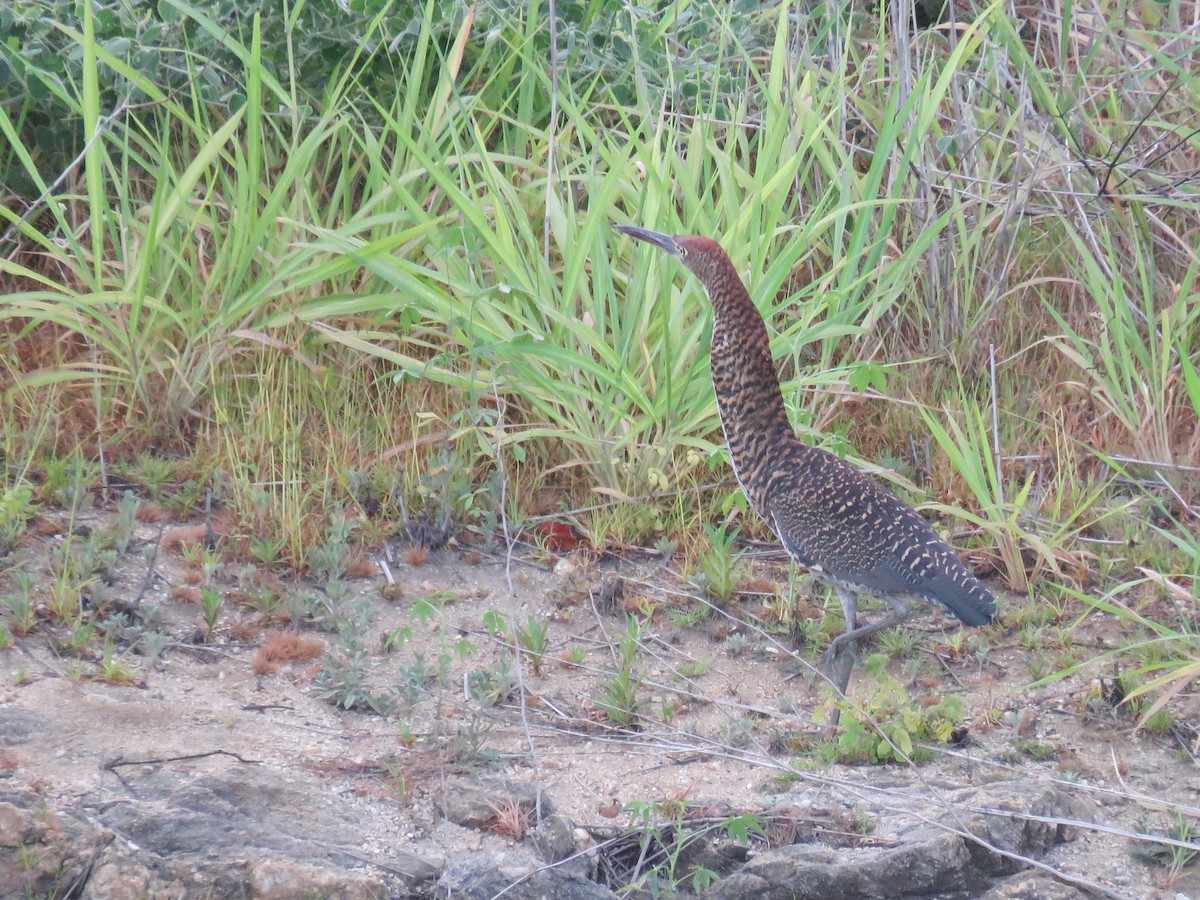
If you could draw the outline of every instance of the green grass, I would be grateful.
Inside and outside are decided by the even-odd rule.
[[[1184,62],[1197,40],[1178,31],[1175,8],[1144,8],[1137,20],[1103,4],[1088,30],[1051,27],[1036,47],[996,3],[953,31],[919,31],[900,47],[873,13],[782,2],[743,12],[701,4],[690,17],[596,3],[564,14],[583,39],[558,58],[549,52],[544,6],[480,6],[477,21],[396,11],[416,24],[389,57],[386,17],[367,24],[318,82],[313,55],[265,39],[258,18],[234,35],[183,2],[170,8],[218,46],[224,101],[214,98],[202,55],[184,57],[190,80],[159,83],[90,11],[53,32],[80,63],[76,74],[44,72],[45,100],[89,136],[73,169],[50,173],[36,139],[37,95],[0,106],[6,168],[31,190],[0,209],[0,388],[11,414],[0,428],[0,555],[9,552],[40,502],[82,502],[49,490],[62,459],[97,467],[70,489],[93,490],[115,469],[140,473],[150,490],[190,511],[212,484],[266,562],[305,568],[343,510],[361,521],[396,522],[399,510],[443,507],[484,536],[506,497],[514,521],[537,483],[590,510],[581,523],[604,541],[654,540],[713,521],[740,502],[718,483],[728,472],[707,363],[708,305],[694,281],[611,231],[614,221],[714,236],[726,247],[768,321],[789,412],[805,437],[863,462],[905,463],[921,487],[884,471],[903,491],[970,528],[954,537],[1020,593],[1052,584],[1108,604],[1141,567],[1195,595],[1200,400],[1195,171],[1200,139],[1190,131],[1200,80]],[[1156,682],[1160,690],[1195,679],[1187,649]],[[62,571],[58,599],[64,619],[86,573]],[[1162,627],[1177,639],[1194,633],[1194,611],[1181,607]],[[1135,513],[1142,541],[1135,557],[1119,532]],[[114,112],[114,84],[143,100]],[[304,44],[303,22],[284,16],[289,42]]]

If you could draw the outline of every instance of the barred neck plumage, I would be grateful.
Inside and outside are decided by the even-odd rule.
[[[798,444],[787,415],[764,321],[731,263],[725,258],[725,270],[712,272],[705,285],[714,313],[714,320],[710,361],[713,381],[725,437],[739,483],[758,512],[764,513],[771,472],[782,450],[793,451]]]

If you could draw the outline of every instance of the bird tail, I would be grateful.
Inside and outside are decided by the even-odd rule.
[[[928,598],[945,607],[968,626],[981,626],[990,624],[996,611],[994,596],[973,576],[964,570],[955,576],[941,575],[929,580],[926,584]]]

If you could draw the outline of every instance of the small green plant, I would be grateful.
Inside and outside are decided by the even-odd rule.
[[[6,650],[12,648],[15,642],[12,633],[4,622],[0,620],[0,650]]]
[[[720,878],[716,872],[692,860],[705,854],[695,852],[717,837],[741,844],[749,844],[751,834],[766,838],[763,817],[757,814],[746,814],[724,818],[695,816],[687,799],[672,799],[662,802],[634,801],[625,806],[630,818],[624,833],[625,839],[636,842],[638,863],[628,877],[627,887],[648,893],[653,897],[674,897],[683,892],[700,893]]]
[[[249,551],[252,557],[265,566],[272,568],[280,563],[280,555],[287,545],[287,537],[271,538],[254,534],[250,539]],[[310,557],[310,569],[312,565],[312,558]]]
[[[1024,660],[1024,665],[1030,677],[1035,681],[1039,681],[1048,675],[1053,669],[1051,662],[1048,656],[1044,653],[1039,653],[1028,654]]]
[[[723,526],[715,527],[705,523],[704,530],[708,540],[708,550],[700,554],[697,560],[698,571],[690,581],[709,600],[718,604],[728,603],[735,597],[741,580],[740,553],[734,549],[738,533],[738,529],[728,530]]]
[[[517,625],[515,630],[518,643],[524,656],[529,660],[535,674],[540,675],[542,662],[548,647],[548,622],[538,620],[536,616],[531,613],[525,625]]]
[[[683,629],[691,628],[708,618],[711,612],[709,607],[700,603],[690,603],[684,606],[671,606],[666,611],[666,615],[674,624]]]
[[[176,462],[168,457],[153,453],[141,453],[128,470],[128,476],[145,486],[153,500],[160,502],[165,498],[165,489],[174,482],[176,471]]]
[[[507,632],[508,628],[508,621],[506,616],[502,612],[492,609],[485,612],[482,617],[482,622],[485,629],[491,637],[495,638]]]
[[[281,596],[270,588],[265,585],[248,590],[244,602],[246,606],[268,620],[273,619],[280,613],[283,607],[283,600]]]
[[[1159,866],[1167,868],[1166,883],[1173,883],[1185,868],[1192,866],[1200,856],[1200,830],[1196,822],[1186,817],[1179,810],[1172,810],[1170,822],[1163,828],[1153,828],[1144,814],[1134,824],[1134,830],[1144,836],[1130,843],[1129,853],[1132,858],[1148,866]],[[1177,843],[1168,843],[1162,840],[1163,836],[1170,841],[1183,843],[1190,846],[1181,846]]]
[[[576,645],[568,648],[565,652],[564,662],[577,666],[582,664],[587,658],[588,652],[586,648],[582,646]]]
[[[99,479],[96,466],[83,458],[81,454],[76,453],[69,459],[53,459],[47,462],[44,484],[42,486],[43,496],[50,495],[65,509],[72,520],[81,512],[89,508],[93,503],[92,489],[98,485]]]
[[[513,700],[519,694],[519,684],[516,674],[506,658],[501,658],[488,669],[471,671],[467,679],[468,689],[472,697],[489,707]]]
[[[141,653],[152,661],[158,659],[172,642],[171,634],[153,630],[147,630],[140,635]]]
[[[383,646],[386,652],[395,652],[404,646],[412,637],[413,631],[411,626],[398,626],[385,633],[383,640]]]
[[[355,523],[339,510],[331,515],[324,542],[309,552],[307,559],[308,570],[319,583],[338,582],[345,573],[352,559],[352,549],[348,543]]]
[[[1031,738],[1018,738],[1013,745],[1014,749],[1019,753],[1031,759],[1038,761],[1045,761],[1053,758],[1059,753],[1056,745]]]
[[[38,508],[33,501],[33,488],[26,482],[21,480],[0,490],[0,559],[8,555]]]
[[[36,623],[36,611],[31,597],[32,575],[24,570],[18,570],[14,576],[16,592],[0,600],[0,610],[6,613],[9,619],[8,623],[14,634],[22,636],[32,631]]]
[[[729,635],[725,642],[726,650],[731,658],[737,658],[741,656],[745,653],[748,643],[748,638],[744,633],[738,632],[734,632]]]
[[[50,599],[48,608],[52,616],[58,621],[65,624],[77,622],[82,612],[82,599],[83,591],[91,584],[90,580],[81,585],[65,579],[58,579],[50,585]]]
[[[900,659],[905,659],[915,652],[922,638],[919,632],[905,628],[891,628],[876,634],[875,639],[884,653],[893,658]]]
[[[839,698],[834,699],[841,710],[841,729],[836,738],[821,745],[818,752],[826,762],[876,763],[906,760],[917,761],[930,758],[933,752],[917,744],[945,743],[962,721],[962,703],[957,697],[947,696],[937,703],[924,708],[910,700],[899,681],[887,671],[888,656],[881,653],[868,656],[863,665],[874,684],[860,699],[862,713],[853,705]]]
[[[210,638],[218,623],[222,612],[223,602],[222,597],[219,591],[210,587],[202,587],[201,592],[201,600],[203,616],[206,628],[205,640]]]
[[[681,664],[677,667],[676,671],[679,677],[686,680],[690,680],[701,677],[708,674],[711,670],[712,666],[712,660],[703,659]]]
[[[596,702],[598,707],[614,724],[623,727],[631,727],[637,722],[638,712],[637,694],[641,684],[641,679],[634,670],[633,666],[641,640],[641,626],[636,616],[626,615],[626,627],[619,640],[617,649],[618,665],[617,671],[606,680],[604,687],[604,699]]]
[[[105,640],[101,659],[99,664],[100,670],[94,679],[112,685],[129,685],[135,682],[133,674],[120,657],[116,656],[112,637],[108,636]]]
[[[133,491],[126,489],[123,494],[111,522],[114,546],[118,554],[123,555],[127,552],[137,525],[137,514],[140,502]]]
[[[370,664],[370,654],[363,641],[360,630],[347,623],[323,660],[315,681],[319,696],[331,704],[350,710],[385,715],[396,709],[400,696],[397,688],[384,688],[375,683]],[[411,672],[404,677],[411,683]],[[425,684],[423,671],[421,685]]]
[[[750,746],[755,740],[756,721],[754,717],[748,714],[743,715],[727,720],[721,728],[721,742],[729,747],[742,748]]]
[[[448,749],[450,758],[459,765],[488,767],[497,765],[500,760],[500,752],[485,745],[492,729],[491,724],[484,723],[478,716],[472,715],[468,723],[460,727],[449,743]]]
[[[1018,638],[1023,647],[1029,650],[1039,650],[1045,647],[1047,643],[1047,637],[1045,626],[1038,624],[1030,623],[1021,628],[1018,634]]]
[[[91,644],[95,635],[96,627],[95,623],[78,618],[71,623],[64,641],[56,643],[62,653],[77,658],[91,655]]]

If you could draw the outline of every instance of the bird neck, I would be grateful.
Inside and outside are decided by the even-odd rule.
[[[714,323],[710,356],[713,380],[720,414],[735,473],[753,505],[762,512],[766,497],[759,497],[769,481],[769,473],[778,454],[796,441],[784,404],[777,373],[770,351],[768,334],[764,321],[739,278],[731,271],[727,277],[707,288],[714,311]]]

